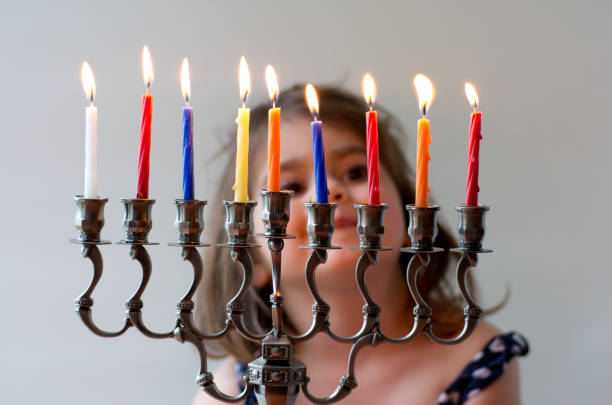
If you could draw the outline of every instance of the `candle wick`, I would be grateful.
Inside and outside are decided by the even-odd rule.
[[[426,117],[427,111],[427,103],[424,103],[423,106],[423,111],[422,109],[423,115],[423,117]]]
[[[90,100],[91,106],[93,106],[94,96],[92,91],[90,94]]]
[[[246,90],[243,97],[242,102],[243,100],[243,108],[247,107],[246,106],[246,101],[248,94],[248,92],[250,91]]]
[[[273,97],[272,102],[273,108],[276,108],[276,97]]]
[[[370,100],[369,104],[370,112],[373,111],[373,104]]]
[[[474,112],[477,112],[477,104],[478,103],[474,102]]]

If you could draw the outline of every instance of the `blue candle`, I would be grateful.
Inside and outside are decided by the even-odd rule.
[[[316,203],[328,203],[328,197],[329,191],[328,191],[325,165],[324,148],[322,134],[322,122],[314,120],[311,124],[314,168],[314,174],[316,194]]]
[[[182,92],[186,102],[185,106],[182,110],[183,116],[183,194],[183,200],[194,200],[193,158],[193,109],[188,104],[190,96],[190,81],[188,61],[187,58],[184,58],[181,70],[181,84]]]
[[[193,167],[193,107],[183,107],[183,156],[183,200],[194,200],[194,190]]]
[[[314,174],[316,197],[316,203],[328,203],[328,190],[325,166],[324,149],[322,134],[322,122],[318,120],[319,108],[318,96],[314,87],[312,84],[307,84],[306,89],[306,101],[314,120],[311,124],[313,152]]]

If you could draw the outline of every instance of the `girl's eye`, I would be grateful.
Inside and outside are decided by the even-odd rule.
[[[305,188],[298,182],[286,182],[288,183],[281,184],[281,190],[289,190],[294,191],[295,194],[298,195],[305,191]]]
[[[352,167],[347,171],[345,175],[346,179],[354,181],[358,181],[367,179],[367,166],[365,165],[359,165]]]

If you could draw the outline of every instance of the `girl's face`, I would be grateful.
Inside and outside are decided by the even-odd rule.
[[[352,285],[354,268],[361,252],[349,249],[360,244],[356,229],[357,215],[353,203],[367,204],[368,197],[366,147],[364,142],[365,134],[358,135],[341,128],[323,123],[323,135],[325,151],[325,161],[330,201],[338,204],[335,214],[335,230],[332,240],[333,245],[341,246],[343,250],[330,250],[327,263],[317,268],[317,284],[321,289],[328,285],[336,290],[343,285]],[[288,232],[297,238],[285,240],[282,262],[282,283],[286,286],[288,282],[304,285],[304,267],[311,250],[298,248],[309,243],[306,227],[307,215],[304,203],[315,201],[314,178],[310,124],[304,117],[283,121],[281,125],[281,149],[280,184],[281,190],[291,190],[295,192],[291,202]],[[380,178],[381,200],[389,206],[385,215],[385,233],[382,244],[394,248],[389,252],[382,252],[379,257],[379,266],[387,270],[396,269],[399,261],[399,248],[405,244],[405,223],[400,195],[387,171],[381,166]],[[250,198],[259,202],[254,215],[255,233],[263,233],[261,218],[261,202],[258,191],[267,187],[267,148],[260,147],[253,173],[256,189],[250,191]],[[270,274],[270,262],[269,255],[264,246],[257,251],[258,271],[266,271],[266,276],[260,274],[256,279],[265,280]],[[345,279],[348,283],[337,283]]]

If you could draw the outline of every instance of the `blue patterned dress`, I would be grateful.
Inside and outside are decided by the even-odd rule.
[[[502,375],[511,359],[517,356],[524,356],[528,354],[529,348],[527,340],[515,331],[493,337],[483,348],[467,365],[459,375],[438,398],[437,405],[460,405],[465,403],[468,399],[477,394],[496,380]],[[247,371],[246,365],[237,362],[237,374],[241,382]],[[257,405],[256,397],[252,392],[245,402],[245,405]],[[240,385],[241,390],[245,387]]]

